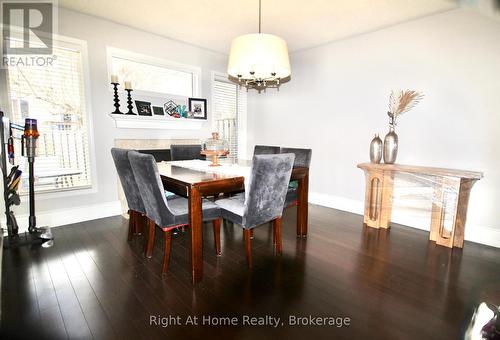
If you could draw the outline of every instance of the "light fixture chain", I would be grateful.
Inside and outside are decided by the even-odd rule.
[[[261,0],[259,0],[259,33],[261,33]]]

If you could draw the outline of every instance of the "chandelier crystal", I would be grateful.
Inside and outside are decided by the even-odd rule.
[[[227,71],[229,79],[234,82],[249,89],[255,89],[259,92],[268,88],[278,88],[281,84],[289,79],[291,72],[287,44],[283,39],[275,35],[261,33],[261,0],[259,0],[259,33],[247,34],[237,37],[232,41]]]

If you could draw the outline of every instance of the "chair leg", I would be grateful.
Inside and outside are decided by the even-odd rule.
[[[144,217],[141,213],[134,211],[134,234],[137,235],[141,235],[143,231],[141,230],[143,229]]]
[[[167,230],[169,231],[164,231],[164,255],[162,269],[162,274],[166,274],[168,271],[170,257],[171,247],[172,234],[172,230]]]
[[[147,258],[151,258],[152,256],[154,244],[155,230],[155,226],[156,226],[154,221],[148,218],[147,225],[147,235],[145,247],[145,253]]]
[[[131,241],[133,235],[134,227],[134,212],[131,210],[128,211],[129,216],[129,220],[128,235],[128,241]]]
[[[136,219],[136,231],[137,235],[145,235],[146,233],[146,229],[148,221],[148,219],[144,214],[137,212]]]
[[[244,232],[244,236],[246,252],[246,256],[248,268],[252,268],[253,263],[252,263],[251,244],[251,229],[244,229],[243,232]]]
[[[217,219],[213,221],[213,228],[215,244],[215,250],[216,256],[221,256],[221,246],[220,235],[221,223],[221,219]]]
[[[281,255],[282,251],[282,246],[281,227],[282,221],[281,217],[277,218],[273,221],[274,236],[275,240],[276,253],[279,255]]]

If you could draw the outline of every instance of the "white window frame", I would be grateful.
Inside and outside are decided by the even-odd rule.
[[[53,39],[54,45],[77,50],[81,53],[81,65],[82,69],[83,85],[85,108],[85,112],[87,124],[87,135],[90,167],[89,167],[91,182],[89,186],[70,188],[55,189],[43,192],[36,192],[36,200],[43,200],[90,194],[94,194],[98,192],[98,183],[96,162],[95,143],[94,141],[93,116],[91,94],[91,87],[89,63],[88,50],[88,46],[87,41],[57,34],[53,34]],[[1,78],[0,82],[7,89],[7,102],[5,106],[9,120],[11,116],[10,90],[8,86],[8,70],[5,70],[5,77]],[[16,157],[21,157],[20,150],[16,152]],[[22,193],[21,196],[25,196],[29,193]],[[35,159],[35,172],[36,170],[36,157]]]
[[[237,111],[238,127],[238,159],[247,159],[247,139],[248,121],[247,117],[248,111],[248,97],[247,99],[247,109],[245,113],[241,114]],[[228,75],[225,73],[216,71],[212,71],[211,74],[211,112],[215,114],[215,102],[214,98],[215,88],[215,81],[221,81],[221,79],[225,79],[226,82],[237,86],[228,79]],[[215,129],[215,118],[212,113],[212,120],[211,124],[213,129]],[[238,107],[238,104],[235,106]]]
[[[107,59],[107,63],[108,81],[113,73],[112,57],[115,57],[125,59],[136,62],[143,63],[159,67],[171,69],[172,70],[191,73],[193,76],[193,82],[192,86],[193,92],[193,97],[201,97],[201,86],[202,76],[201,78],[202,71],[200,67],[180,63],[139,53],[129,51],[109,46],[106,47]],[[182,97],[178,95],[168,93],[147,91],[138,89],[134,89],[134,93],[139,96],[163,97],[168,96]],[[109,83],[109,90],[113,92],[113,87]],[[122,84],[127,79],[119,79]],[[123,92],[123,85],[120,89]],[[132,88],[134,85],[132,82]]]

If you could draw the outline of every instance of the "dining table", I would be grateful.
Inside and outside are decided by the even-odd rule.
[[[221,165],[217,167],[211,167],[209,161],[200,160],[164,162],[158,162],[158,169],[164,188],[173,193],[188,198],[189,212],[189,224],[191,228],[191,260],[192,280],[193,284],[200,282],[203,277],[203,254],[202,197],[217,196],[221,194],[228,194],[241,192],[245,190],[245,177],[250,176],[251,160],[235,160],[227,159],[220,160]],[[309,169],[305,167],[294,167],[291,176],[291,181],[297,181],[297,216],[296,227],[297,237],[303,238],[307,236],[308,222],[308,201]]]

